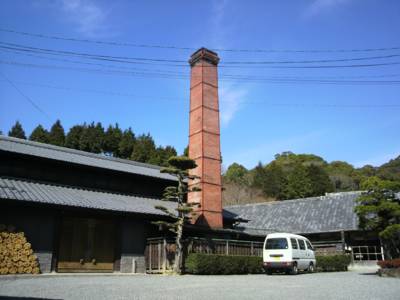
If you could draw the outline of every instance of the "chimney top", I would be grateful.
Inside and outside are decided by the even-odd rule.
[[[220,59],[216,53],[206,48],[202,47],[194,53],[192,54],[190,59],[189,62],[190,65],[193,66],[199,61],[202,60],[204,60],[214,65],[218,65]]]

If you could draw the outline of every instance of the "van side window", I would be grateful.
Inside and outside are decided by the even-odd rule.
[[[308,241],[306,241],[307,247],[308,249],[313,250],[314,250],[314,249],[310,242]]]
[[[298,249],[298,245],[296,239],[294,238],[292,238],[290,239],[291,243],[292,249]]]
[[[305,250],[306,248],[304,240],[300,239],[297,241],[299,242],[299,246],[301,250]]]

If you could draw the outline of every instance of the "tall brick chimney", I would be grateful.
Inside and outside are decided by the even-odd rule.
[[[189,185],[201,188],[200,192],[189,193],[188,200],[190,202],[200,203],[196,224],[208,226],[214,228],[223,228],[222,213],[221,167],[220,138],[219,115],[218,90],[218,80],[217,67],[219,60],[218,54],[205,48],[201,48],[192,55],[189,61],[191,68],[190,97],[190,119],[189,142],[189,157],[195,160],[197,164],[197,168],[191,171],[191,174],[199,176],[200,178],[189,182]]]

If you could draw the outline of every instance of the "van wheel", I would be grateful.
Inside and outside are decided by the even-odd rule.
[[[310,263],[309,267],[308,268],[308,273],[314,273],[315,269],[314,271],[314,267],[313,263]]]
[[[290,272],[291,275],[297,275],[298,273],[298,268],[296,263],[294,264],[293,265]]]

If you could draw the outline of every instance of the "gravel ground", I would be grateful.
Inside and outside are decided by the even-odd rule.
[[[179,276],[146,275],[41,275],[36,277],[12,276],[0,276],[0,299],[15,299],[28,297],[50,299],[189,299],[215,300],[220,299],[358,299],[395,299],[400,300],[400,278],[382,278],[370,273],[366,274],[354,272],[340,272],[338,273],[327,273],[301,274],[296,276],[284,275],[242,275],[220,276],[195,276],[191,275]]]

